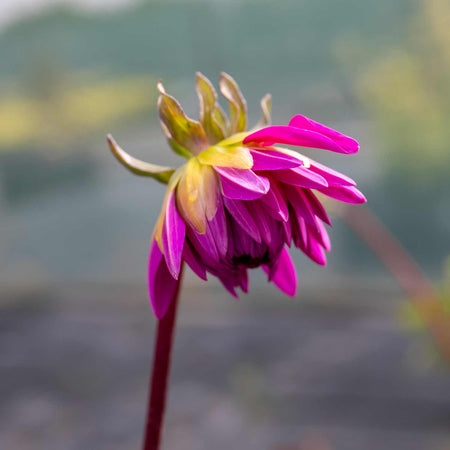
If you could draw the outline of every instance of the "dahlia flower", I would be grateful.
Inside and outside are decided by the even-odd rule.
[[[151,303],[156,316],[161,319],[167,312],[171,298],[177,287],[181,267],[184,261],[201,278],[206,280],[208,273],[218,278],[233,296],[237,296],[237,289],[248,292],[248,269],[261,267],[271,282],[287,295],[295,296],[297,285],[295,269],[287,248],[293,244],[319,265],[326,265],[326,253],[331,247],[325,225],[332,224],[316,192],[347,203],[362,203],[367,201],[352,179],[282,145],[322,149],[351,155],[360,149],[357,141],[328,127],[301,115],[294,116],[287,126],[269,126],[271,97],[267,95],[261,100],[262,118],[256,127],[247,132],[246,103],[237,84],[229,75],[222,73],[219,82],[220,91],[228,102],[230,111],[229,119],[219,105],[215,90],[207,78],[198,72],[196,79],[196,89],[200,103],[199,122],[188,118],[177,101],[166,93],[162,83],[158,83],[159,94],[158,109],[161,126],[171,148],[188,161],[177,169],[152,165],[136,159],[126,153],[108,136],[110,148],[117,158],[134,173],[152,177],[168,185],[163,206],[152,237],[148,269],[148,281]]]

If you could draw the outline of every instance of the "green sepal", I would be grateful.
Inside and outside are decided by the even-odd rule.
[[[271,125],[271,96],[270,94],[266,94],[261,100],[260,105],[261,105],[262,115],[259,121],[256,125],[255,128],[263,128]]]
[[[158,110],[160,119],[162,123],[166,128],[169,133],[171,138],[178,144],[194,154],[197,154],[209,146],[204,130],[200,123],[191,119],[186,116],[179,103],[171,96],[166,93],[160,81],[157,86],[160,93],[158,101]]]
[[[222,128],[216,120],[214,116],[217,103],[217,95],[215,90],[210,81],[204,75],[197,71],[196,78],[196,91],[199,98],[200,106],[200,122],[203,127],[207,138],[210,144],[214,144],[224,139],[226,128]]]
[[[144,176],[153,178],[162,183],[167,184],[175,171],[173,168],[151,164],[140,160],[133,157],[123,150],[116,142],[111,135],[107,135],[107,141],[112,153],[121,164],[136,175]]]
[[[168,143],[170,146],[174,151],[176,153],[180,156],[188,159],[192,157],[193,156],[191,152],[190,152],[179,144],[173,139],[172,138],[168,138]]]
[[[166,126],[163,122],[160,122],[161,128],[163,132],[164,136],[165,135],[169,145],[175,153],[176,153],[180,156],[188,159],[195,155],[182,146],[173,139],[169,131]]]
[[[228,100],[230,109],[230,119],[229,134],[232,134],[245,131],[247,123],[247,113],[246,102],[237,84],[233,78],[222,71],[219,82],[219,88],[224,97]]]
[[[229,125],[228,120],[226,115],[218,103],[217,103],[215,109],[214,107],[213,115],[214,119],[225,133],[226,136],[229,135],[227,132],[229,129]]]

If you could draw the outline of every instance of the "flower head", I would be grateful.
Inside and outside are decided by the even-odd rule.
[[[158,83],[159,94],[158,109],[162,128],[172,149],[187,159],[186,163],[176,170],[139,161],[124,152],[110,136],[108,138],[111,149],[118,159],[135,173],[151,177],[168,184],[163,206],[153,234],[150,251],[148,277],[150,298],[156,317],[164,317],[177,284],[183,260],[202,279],[207,279],[207,273],[217,277],[233,296],[237,296],[236,288],[248,292],[248,269],[261,267],[273,283],[287,295],[295,295],[297,284],[295,269],[287,249],[292,243],[318,264],[326,265],[325,251],[331,250],[330,242],[324,224],[332,224],[315,191],[338,200],[350,203],[364,203],[366,198],[356,189],[353,180],[297,152],[276,144],[323,149],[348,154],[357,153],[359,146],[356,140],[301,115],[294,116],[287,126],[269,126],[271,96],[266,96],[261,100],[262,120],[253,130],[247,131],[246,103],[235,81],[228,74],[220,74],[219,89],[229,104],[229,119],[219,105],[215,90],[207,78],[197,73],[196,88],[200,103],[200,117],[198,122],[188,118],[177,101],[165,92],[162,84]]]

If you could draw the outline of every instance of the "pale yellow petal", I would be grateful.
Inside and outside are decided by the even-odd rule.
[[[212,167],[203,164],[202,169],[202,176],[201,197],[201,201],[204,207],[205,215],[208,220],[212,220],[217,212],[217,207],[218,185],[217,175],[215,171]]]
[[[202,173],[201,165],[196,158],[192,158],[187,162],[185,171],[178,185],[177,192],[177,203],[183,216],[199,233],[204,234],[206,231],[206,218],[204,208],[201,201]]]
[[[249,150],[244,147],[228,147],[214,146],[205,150],[198,155],[198,159],[202,164],[224,167],[230,167],[242,169],[251,169],[253,165],[253,159]]]
[[[218,143],[219,146],[232,146],[242,144],[244,139],[252,132],[240,132],[242,133],[237,133],[223,140]]]
[[[173,189],[175,189],[181,177],[185,170],[185,164],[183,166],[177,169],[173,174],[168,182],[168,185],[164,199],[161,211],[155,226],[154,233],[155,238],[162,253],[163,253],[162,238],[162,232],[164,221],[167,201],[168,195]]]

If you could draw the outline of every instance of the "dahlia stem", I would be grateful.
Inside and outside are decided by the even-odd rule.
[[[432,298],[434,295],[434,289],[432,284],[412,257],[382,222],[377,217],[369,208],[354,208],[346,205],[335,211],[346,223],[371,249],[385,265],[403,289],[411,299],[422,298]]]
[[[172,297],[169,308],[165,316],[158,321],[154,351],[151,381],[149,392],[145,433],[143,450],[159,450],[163,425],[170,371],[171,356],[179,294],[183,269],[183,267],[180,272],[180,277],[175,291]]]

